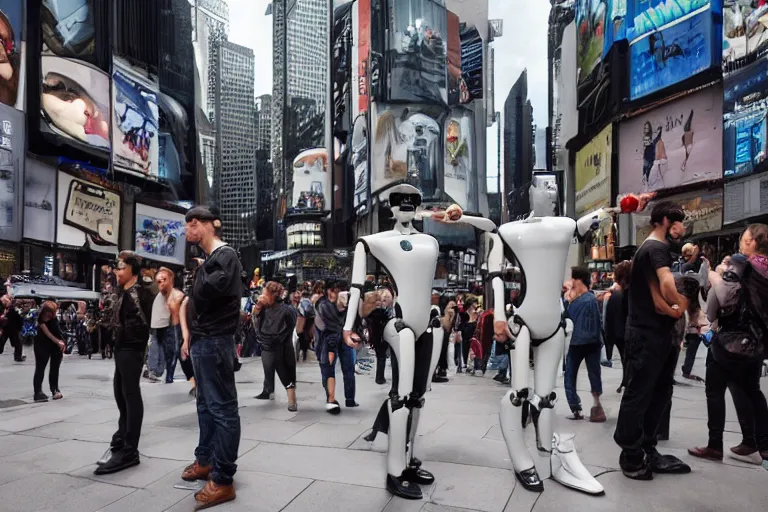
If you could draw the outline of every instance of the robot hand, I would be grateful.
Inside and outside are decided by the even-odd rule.
[[[454,223],[460,221],[463,215],[463,211],[459,205],[453,204],[444,211],[425,212],[422,216],[431,218],[436,221],[444,223]]]

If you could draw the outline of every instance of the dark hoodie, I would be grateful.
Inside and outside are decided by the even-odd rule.
[[[194,317],[189,329],[193,337],[207,337],[235,335],[240,321],[240,301],[242,297],[243,287],[241,280],[242,268],[236,252],[232,247],[225,245],[213,251],[197,270],[195,279],[191,292],[191,299],[194,303]]]

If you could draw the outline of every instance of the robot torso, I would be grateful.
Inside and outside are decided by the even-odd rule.
[[[515,313],[529,329],[533,340],[542,340],[552,335],[557,329],[561,320],[561,294],[565,273],[565,267],[570,246],[576,226],[575,220],[565,217],[536,217],[505,224],[498,228],[498,232],[505,246],[507,252],[512,251],[524,277],[521,293],[521,304],[515,308]]]
[[[439,252],[439,245],[434,237],[418,233],[404,235],[395,229],[361,238],[368,251],[386,270],[392,280],[405,324],[413,331],[417,338],[426,331],[429,322],[431,305],[431,293]]]

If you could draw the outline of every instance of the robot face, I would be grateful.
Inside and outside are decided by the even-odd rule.
[[[422,195],[418,189],[410,185],[403,184],[393,188],[388,197],[389,205],[393,214],[397,221],[406,224],[410,222],[414,219],[417,207],[421,205],[422,199]]]

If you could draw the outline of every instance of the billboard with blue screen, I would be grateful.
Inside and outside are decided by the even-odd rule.
[[[724,125],[724,174],[726,178],[740,177],[765,170],[766,151],[768,144],[768,124],[765,119],[768,112],[768,58],[764,57],[753,64],[726,77],[724,81],[724,103],[723,107]]]

